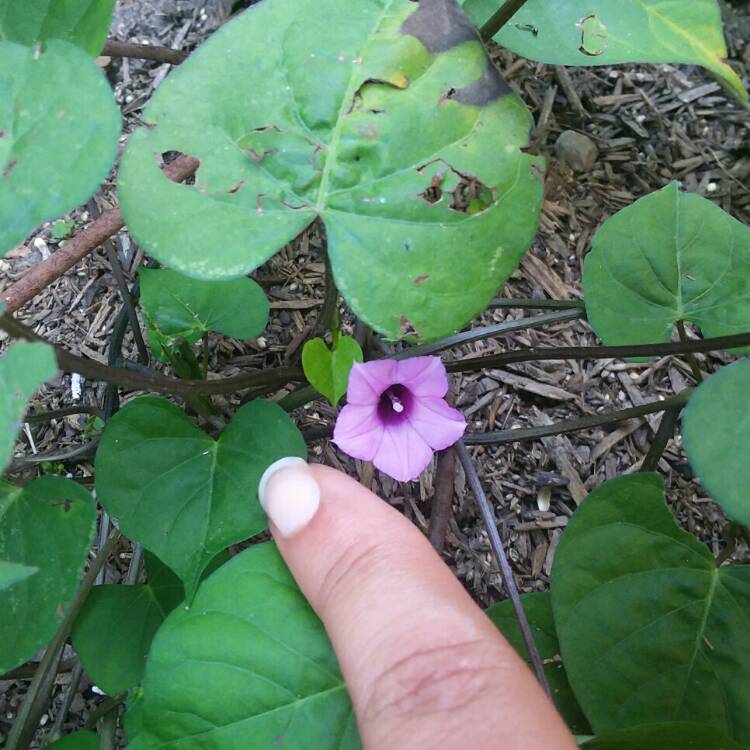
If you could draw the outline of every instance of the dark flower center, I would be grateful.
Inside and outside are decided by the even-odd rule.
[[[387,425],[397,424],[406,419],[411,409],[413,398],[412,393],[404,386],[400,384],[394,384],[385,390],[380,396],[377,409],[378,416]]]

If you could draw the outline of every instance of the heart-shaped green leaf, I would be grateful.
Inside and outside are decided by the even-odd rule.
[[[80,731],[63,737],[51,744],[46,746],[45,750],[100,750],[101,745],[97,733],[86,731]]]
[[[747,456],[747,449],[750,444],[750,406],[747,401],[750,390],[750,360],[746,359],[719,370],[692,393],[683,417],[683,430],[684,446],[690,463],[703,484],[729,517],[745,525],[750,525],[750,463]]]
[[[555,705],[568,726],[574,734],[585,735],[591,732],[590,727],[571,689],[562,663],[559,656],[559,646],[553,616],[551,601],[549,592],[522,594],[521,599],[536,644],[545,666],[545,673]],[[487,608],[486,613],[523,659],[530,663],[527,650],[510,600],[506,600]]]
[[[607,344],[618,345],[669,341],[676,321],[688,320],[698,325],[706,336],[723,336],[750,330],[750,229],[709,201],[697,195],[681,192],[676,182],[659,191],[645,196],[607,220],[594,237],[592,249],[586,258],[583,284],[588,319],[599,337]]]
[[[78,588],[79,580],[93,537],[95,525],[95,507],[89,494],[78,483],[59,477],[44,477],[31,482],[23,488],[0,482],[0,559],[37,569],[36,573],[0,590],[0,674],[15,667],[33,656],[51,637],[62,620]]]
[[[201,584],[191,609],[177,608],[168,618],[154,639],[146,670],[142,703],[141,730],[130,747],[191,750],[208,747],[217,750],[284,747],[323,750],[354,750],[360,747],[354,716],[333,650],[323,627],[304,598],[273,545],[264,543],[241,552]]]
[[[740,101],[748,102],[748,95],[738,75],[725,61],[727,54],[719,6],[716,0],[604,0],[529,0],[494,37],[498,43],[524,57],[551,64],[573,66],[611,65],[630,62],[699,64],[714,73]],[[479,26],[488,20],[502,3],[497,0],[466,0],[464,7],[470,18]]]
[[[198,429],[177,406],[163,399],[145,396],[129,403],[109,421],[101,440],[96,459],[96,484],[99,501],[110,514],[117,518],[124,533],[154,553],[184,581],[187,601],[191,601],[202,572],[214,556],[225,547],[254,535],[267,527],[266,518],[258,502],[257,489],[262,472],[274,461],[286,456],[306,457],[306,447],[300,434],[286,413],[276,404],[265,401],[252,401],[238,410],[217,441]]]
[[[116,154],[120,124],[120,116],[108,83],[93,61],[80,49],[64,41],[50,40],[40,50],[9,42],[0,42],[0,257],[43,221],[54,218],[84,202],[90,197],[113,163]]]
[[[672,722],[668,723],[643,725],[598,737],[583,743],[581,747],[587,750],[743,750],[742,746],[730,739],[721,731],[708,725],[691,722]]]
[[[164,348],[173,348],[180,339],[192,344],[208,331],[215,331],[231,337],[242,339],[255,338],[262,332],[268,322],[269,304],[263,291],[253,279],[245,278],[222,281],[206,281],[189,278],[172,270],[144,269],[139,270],[141,285],[141,302],[149,323],[148,331],[149,341],[156,355],[160,357]]]
[[[87,673],[100,689],[113,696],[135,686],[141,681],[149,648],[154,635],[168,614],[184,600],[184,588],[179,578],[153,555],[145,552],[147,583],[137,585],[100,585],[91,591],[76,621],[72,634],[72,642]],[[210,574],[229,558],[223,551],[208,564],[203,577]]]
[[[54,377],[57,371],[57,365],[52,348],[45,344],[37,342],[29,343],[20,342],[12,345],[5,354],[0,357],[0,473],[4,469],[12,453],[13,447],[19,427],[19,422],[25,411],[27,401],[44,382]]]
[[[145,124],[129,141],[119,178],[121,206],[131,232],[159,261],[188,275],[210,279],[235,277],[255,269],[318,217],[324,222],[336,285],[360,318],[393,338],[408,334],[429,339],[454,332],[484,307],[518,263],[536,231],[540,207],[542,160],[524,153],[531,121],[528,111],[490,63],[476,33],[454,0],[419,3],[403,0],[263,0],[223,27],[162,84],[144,113]],[[174,148],[201,160],[194,185],[178,185],[165,178],[158,167],[158,155]]]
[[[27,566],[22,564],[0,560],[0,590],[9,588],[15,584],[28,578],[36,573],[39,569],[33,566]]]
[[[111,21],[115,0],[0,0],[0,39],[28,45],[54,38],[62,39],[82,48],[92,55],[98,55],[104,44]]]
[[[335,406],[347,390],[349,374],[354,362],[363,362],[363,353],[357,342],[352,337],[344,336],[336,338],[333,349],[329,349],[322,338],[315,338],[306,342],[303,348],[302,357],[302,364],[305,375],[312,386]]]
[[[563,660],[571,686],[596,734],[609,733],[648,722],[695,721],[712,725],[743,745],[750,743],[750,661],[742,656],[750,652],[750,566],[717,567],[707,547],[678,527],[664,501],[662,479],[655,474],[642,474],[615,479],[602,485],[585,500],[570,522],[559,545],[552,575],[552,604]]]
[[[170,611],[162,609],[151,587],[147,584],[133,585],[108,584],[95,587],[90,593],[73,631],[73,644],[87,673],[102,691],[114,695],[133,687],[141,680],[148,651],[154,635]]]

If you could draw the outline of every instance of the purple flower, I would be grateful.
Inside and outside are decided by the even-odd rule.
[[[337,446],[353,457],[373,462],[377,468],[399,481],[416,479],[431,460],[434,451],[449,447],[463,435],[466,425],[464,416],[445,401],[448,385],[446,369],[438,357],[424,356],[399,361],[384,359],[354,364],[349,377],[347,401],[336,422],[333,439]]]

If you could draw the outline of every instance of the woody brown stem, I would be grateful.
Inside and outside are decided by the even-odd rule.
[[[29,301],[90,253],[119,231],[125,225],[119,206],[102,213],[100,217],[79,233],[72,237],[67,243],[48,258],[32,268],[26,274],[0,294],[0,303],[5,304],[5,312],[13,312]],[[200,162],[193,157],[181,155],[163,169],[164,173],[171,181],[180,182],[195,174]]]

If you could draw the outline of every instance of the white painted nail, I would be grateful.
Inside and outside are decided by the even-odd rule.
[[[258,492],[261,505],[271,521],[282,537],[290,537],[305,528],[316,514],[320,504],[320,490],[305,461],[297,457],[287,457],[278,460],[266,469],[260,480]]]

